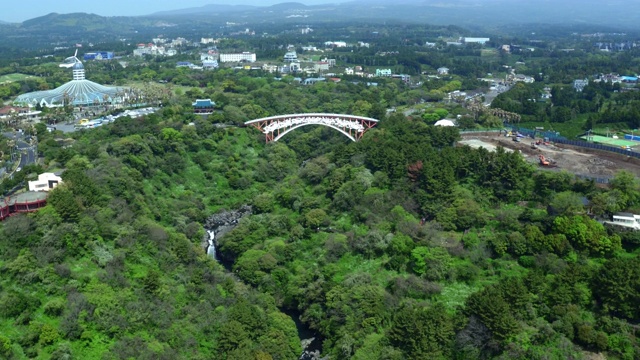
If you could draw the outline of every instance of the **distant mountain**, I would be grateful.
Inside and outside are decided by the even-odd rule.
[[[485,27],[495,27],[514,24],[562,24],[605,25],[617,27],[636,28],[640,11],[640,2],[631,2],[624,0],[477,0],[368,0],[365,4],[362,0],[339,3],[333,3],[329,0],[327,4],[317,5],[308,5],[288,2],[270,6],[214,5],[156,13],[152,16],[170,17],[175,16],[208,16],[216,14],[223,14],[231,20],[280,21],[288,18],[295,19],[303,17],[311,21],[362,20],[395,19],[409,22],[445,25],[452,24],[464,26]]]
[[[50,13],[50,14],[24,21],[21,25],[25,29],[51,28],[56,29],[68,28],[76,30],[83,29],[87,31],[93,30],[114,29],[124,30],[133,28],[137,26],[152,25],[156,20],[123,16],[113,17],[104,17],[96,14],[80,13],[72,13],[66,14]]]
[[[257,6],[243,5],[222,5],[211,4],[198,7],[189,8],[158,12],[148,15],[152,17],[160,17],[204,14],[225,13],[237,12],[250,10],[254,10],[258,8]]]

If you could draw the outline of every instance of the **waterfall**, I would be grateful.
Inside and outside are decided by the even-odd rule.
[[[216,259],[216,252],[214,238],[215,240],[215,234],[213,230],[207,230],[208,236],[208,241],[209,245],[207,249],[207,254],[214,259]]]

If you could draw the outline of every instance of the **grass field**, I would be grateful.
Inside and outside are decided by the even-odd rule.
[[[0,76],[0,84],[8,83],[12,82],[16,82],[24,80],[28,78],[32,78],[34,76],[17,73],[12,73],[14,74],[9,74]]]
[[[585,135],[580,138],[596,143],[615,146],[622,147],[628,146],[632,147],[640,145],[637,141],[634,141],[622,139],[616,139],[608,137],[597,135],[590,135],[588,139]]]
[[[498,55],[498,51],[495,49],[482,49],[481,52],[481,57],[494,57]]]

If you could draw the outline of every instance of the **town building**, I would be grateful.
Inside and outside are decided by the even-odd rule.
[[[39,91],[23,94],[17,97],[13,104],[22,105],[27,105],[33,107],[37,105],[51,107],[61,106],[70,104],[76,106],[90,106],[99,105],[107,103],[113,104],[123,102],[129,93],[130,89],[123,87],[108,87],[85,79],[85,70],[83,64],[77,57],[77,50],[75,55],[67,58],[58,66],[72,70],[72,80],[52,90]]]
[[[437,69],[438,76],[439,75],[448,75],[449,73],[449,68],[443,67],[441,67]]]
[[[96,52],[89,52],[84,54],[83,58],[85,61],[90,60],[109,60],[114,58],[114,54],[113,52],[103,51],[98,51]]]
[[[336,59],[330,59],[326,57],[320,60],[322,62],[326,62],[330,68],[335,66],[336,64]]]
[[[491,38],[472,37],[463,37],[458,40],[462,43],[466,44],[475,43],[483,45],[491,40],[489,39]]]
[[[614,214],[611,221],[605,221],[604,223],[621,226],[635,230],[640,230],[640,215],[629,213],[621,213]]]
[[[163,46],[157,45],[153,43],[146,44],[142,43],[138,44],[137,48],[133,50],[133,55],[136,56],[152,55],[153,56],[173,56],[177,54],[177,50],[173,49],[167,49]]]
[[[28,181],[28,185],[29,191],[49,191],[59,185],[62,181],[61,177],[54,173],[43,173],[38,176],[38,180],[32,181]]]
[[[298,61],[298,59],[297,55],[295,51],[288,51],[284,56],[284,61],[287,62],[291,62]]]
[[[347,43],[343,41],[328,41],[323,44],[327,47],[347,47]]]
[[[202,62],[202,68],[205,70],[211,70],[216,69],[220,66],[219,65],[217,60],[205,60],[203,61]]]
[[[198,99],[193,103],[192,104],[193,110],[195,114],[205,115],[213,113],[215,106],[215,102],[214,102],[210,99]]]
[[[248,52],[244,52],[242,53],[220,54],[220,62],[255,62],[256,60],[256,54],[254,53]]]
[[[392,75],[392,73],[391,69],[376,69],[375,77],[387,77]]]
[[[278,67],[277,65],[265,64],[267,63],[263,64],[262,69],[263,71],[271,73],[274,73],[278,71]]]
[[[573,84],[573,88],[578,92],[582,92],[584,88],[585,87],[589,84],[589,80],[586,78],[584,79],[578,79],[574,80]]]
[[[301,66],[300,62],[292,62],[285,68],[289,69],[287,71],[291,73],[295,73],[301,71]]]
[[[329,69],[329,63],[327,62],[321,61],[314,64],[314,72],[328,71]]]
[[[38,116],[43,112],[39,111],[33,111],[28,107],[6,106],[1,108],[0,109],[0,119],[30,120],[34,120],[38,118]]]
[[[321,77],[319,78],[308,78],[303,80],[302,83],[304,85],[312,85],[318,82],[322,82],[327,80],[326,79]]]
[[[47,205],[46,204],[47,192],[24,192],[4,199],[0,199],[0,220],[4,220],[6,218],[15,214],[33,212]]]

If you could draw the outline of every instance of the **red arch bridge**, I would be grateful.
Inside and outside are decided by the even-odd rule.
[[[353,141],[357,141],[361,139],[365,132],[373,127],[377,124],[378,120],[372,118],[350,115],[318,113],[310,113],[306,114],[297,114],[273,116],[249,121],[244,125],[250,125],[256,128],[265,134],[266,142],[277,141],[291,131],[303,126],[310,125],[320,125],[332,128],[340,132]]]

